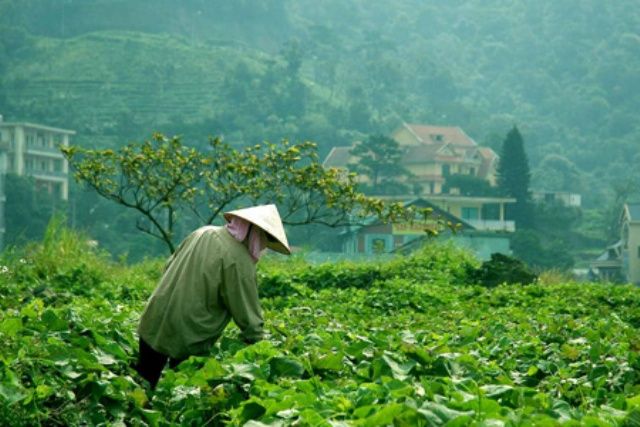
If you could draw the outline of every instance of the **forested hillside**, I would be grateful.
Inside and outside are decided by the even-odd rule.
[[[534,183],[549,189],[608,192],[610,180],[626,177],[637,151],[640,76],[636,71],[640,65],[640,13],[631,1],[608,2],[584,1],[471,1],[429,2],[402,0],[394,2],[336,1],[156,1],[91,0],[82,2],[37,0],[18,2],[5,0],[2,4],[3,76],[3,111],[6,116],[45,121],[78,129],[82,144],[117,144],[145,135],[157,128],[198,138],[219,133],[243,143],[283,137],[316,139],[324,149],[352,136],[352,132],[388,131],[402,120],[459,125],[481,143],[497,146],[507,129],[516,122],[523,131],[535,174]]]

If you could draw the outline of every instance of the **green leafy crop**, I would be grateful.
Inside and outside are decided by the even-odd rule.
[[[150,262],[130,267],[114,264],[73,238],[59,233],[54,241],[5,256],[0,276],[0,425],[123,425],[370,426],[393,425],[419,426],[506,425],[636,425],[640,419],[640,341],[638,337],[640,293],[635,287],[569,283],[486,287],[465,284],[465,273],[475,261],[450,247],[431,247],[421,253],[380,264],[343,264],[312,266],[300,261],[284,262],[267,259],[260,271],[268,339],[247,347],[236,339],[238,330],[231,327],[207,357],[192,357],[173,370],[167,368],[153,393],[130,366],[137,354],[136,322],[157,278],[162,263]]]

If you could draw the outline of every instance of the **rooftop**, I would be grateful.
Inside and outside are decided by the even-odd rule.
[[[436,144],[449,143],[458,146],[473,147],[477,146],[476,142],[467,135],[461,128],[457,127],[438,126],[414,124],[403,123],[402,127],[398,128],[393,134],[395,134],[404,128],[414,135],[417,143],[430,144]]]
[[[17,127],[22,127],[40,130],[52,132],[72,135],[76,134],[76,131],[60,128],[37,124],[26,122],[0,122],[0,128]]]
[[[346,167],[350,162],[352,158],[350,152],[353,147],[349,146],[339,146],[337,147],[333,147],[323,162],[323,166],[329,168],[333,167],[340,168]]]
[[[630,221],[635,222],[636,222],[640,221],[640,203],[627,203],[626,206],[629,216]]]

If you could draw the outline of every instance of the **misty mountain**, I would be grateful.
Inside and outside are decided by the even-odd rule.
[[[0,1],[0,109],[7,118],[26,119],[77,129],[79,144],[115,145],[146,136],[156,129],[184,135],[196,141],[215,133],[240,144],[281,137],[316,140],[323,150],[373,132],[391,132],[401,121],[460,126],[480,143],[498,149],[508,129],[517,124],[522,131],[534,174],[534,184],[552,190],[586,192],[585,202],[604,199],[612,182],[632,178],[638,157],[640,90],[640,11],[631,0],[601,3],[594,0],[538,1],[483,0],[434,2],[403,0],[389,2],[356,0],[294,1],[114,0]]]

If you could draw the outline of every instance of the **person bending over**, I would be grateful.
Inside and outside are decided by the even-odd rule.
[[[232,318],[241,331],[241,337],[247,344],[259,341],[263,334],[263,317],[258,295],[256,276],[256,265],[265,247],[287,255],[291,253],[281,218],[275,205],[261,205],[224,213],[227,224],[223,226],[204,226],[194,231],[184,239],[166,264],[164,272],[156,288],[147,303],[138,325],[139,345],[139,356],[135,368],[154,389],[167,362],[173,368],[191,355],[206,355]]]

